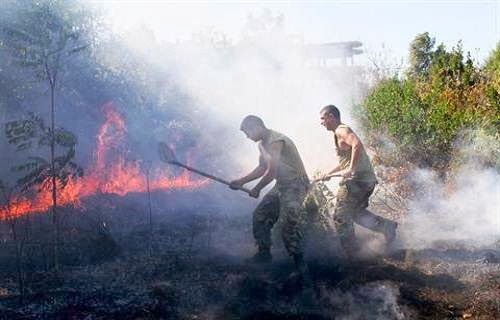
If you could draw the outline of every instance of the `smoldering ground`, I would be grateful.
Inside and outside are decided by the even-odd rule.
[[[137,45],[132,38],[127,41],[140,52],[163,68],[168,68],[175,76],[176,81],[194,100],[195,109],[202,114],[206,113],[223,120],[224,125],[229,127],[228,136],[217,136],[217,145],[222,142],[230,156],[228,160],[237,163],[236,170],[226,174],[238,177],[255,165],[257,154],[255,146],[237,131],[241,118],[247,114],[256,114],[262,117],[269,127],[288,134],[297,143],[310,175],[318,168],[324,169],[332,166],[335,161],[331,137],[319,124],[318,113],[320,107],[333,101],[341,107],[345,122],[350,123],[356,128],[357,124],[350,118],[352,102],[349,97],[358,94],[350,79],[356,78],[348,70],[336,69],[326,70],[309,65],[297,45],[282,38],[286,32],[279,25],[275,30],[269,34],[258,35],[247,42],[227,43],[217,42],[217,34],[209,32],[198,37],[194,45],[172,44],[154,45],[152,50],[147,48],[151,43]],[[432,246],[434,236],[451,241],[459,238],[467,242],[475,232],[479,231],[491,239],[495,239],[497,227],[495,223],[495,201],[489,201],[486,208],[475,217],[484,221],[482,229],[477,228],[471,233],[463,232],[468,224],[464,203],[455,200],[466,201],[462,193],[467,192],[458,190],[451,198],[440,202],[432,202],[437,194],[443,195],[446,184],[434,181],[414,179],[419,189],[431,183],[436,189],[411,202],[411,213],[408,218],[400,221],[398,236],[403,248],[427,248]],[[347,305],[345,318],[362,318],[371,313],[373,318],[402,318],[404,313],[397,304],[398,298],[397,291],[391,291],[383,301],[360,311],[351,299],[352,291],[332,293],[332,301]],[[494,190],[490,172],[480,169],[475,173],[466,175],[470,180],[458,182],[482,190]],[[366,242],[366,255],[372,257],[385,252],[383,238],[357,229]],[[247,245],[240,251],[233,245],[236,241],[229,240],[229,246],[219,246],[219,250],[229,254],[243,257],[252,253],[252,245]],[[251,282],[256,281],[257,291],[250,301],[258,300],[260,295],[268,296],[273,294],[266,279],[252,278]],[[442,212],[450,212],[449,216],[440,214],[440,223],[436,223],[423,203],[432,203]],[[282,269],[287,271],[286,257],[283,253],[279,237],[275,232],[275,254],[282,259]],[[338,248],[338,239],[331,236],[330,257],[341,254]],[[317,248],[313,243],[310,247],[311,259],[315,256],[314,252]],[[268,309],[261,316],[277,313]],[[210,143],[210,131],[206,130],[207,142]],[[389,313],[384,315],[373,310],[385,310]],[[247,241],[252,241],[251,233],[247,233]],[[251,205],[245,209],[248,215],[251,210]],[[224,242],[228,239],[228,234],[223,234]],[[342,314],[333,304],[337,315]],[[487,198],[494,194],[487,191]],[[415,244],[424,242],[422,247]],[[329,185],[335,189],[334,182]],[[395,307],[383,309],[388,305]],[[454,208],[462,208],[458,212]]]

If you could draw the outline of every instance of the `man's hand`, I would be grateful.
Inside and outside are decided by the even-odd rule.
[[[328,173],[324,173],[326,174],[321,175],[319,179],[321,181],[328,181],[332,178],[331,177]]]
[[[236,179],[236,180],[231,181],[229,187],[233,190],[239,190],[243,185],[243,184],[240,179]]]
[[[250,190],[249,195],[254,198],[258,198],[260,194],[260,189],[254,188]]]
[[[328,181],[332,178],[331,177],[329,174],[325,173],[320,175],[316,178],[312,180],[312,184],[313,183],[321,181]]]
[[[344,179],[348,179],[352,178],[352,177],[354,173],[352,169],[348,169],[341,173],[341,174]]]

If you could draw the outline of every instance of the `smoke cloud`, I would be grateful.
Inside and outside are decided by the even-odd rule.
[[[481,131],[474,131],[469,141],[461,140],[457,142],[457,157],[458,167],[450,173],[450,181],[445,181],[438,177],[437,173],[426,169],[419,169],[414,172],[413,178],[418,190],[417,197],[410,202],[410,213],[405,219],[401,233],[406,246],[419,249],[453,243],[468,247],[492,246],[500,240],[500,186],[498,182],[500,178],[500,171],[489,162],[498,160],[499,141]]]
[[[153,32],[144,26],[124,38],[130,48],[169,74],[172,82],[188,95],[194,104],[189,111],[207,119],[203,140],[205,147],[223,150],[235,170],[219,169],[226,176],[236,177],[255,167],[258,154],[254,143],[246,139],[238,129],[241,120],[245,115],[254,114],[262,117],[268,127],[289,135],[297,145],[310,176],[318,169],[328,169],[336,163],[332,136],[319,123],[319,111],[322,106],[333,103],[340,107],[344,122],[359,130],[358,125],[351,116],[352,108],[359,94],[357,83],[359,69],[339,66],[336,61],[329,60],[320,62],[304,53],[304,43],[300,37],[292,37],[287,34],[283,16],[275,16],[266,11],[257,19],[251,19],[241,26],[243,37],[236,42],[227,37],[223,30],[208,28],[187,40],[176,43],[158,43]],[[427,247],[440,240],[464,241],[480,245],[490,244],[496,240],[500,231],[499,219],[498,171],[470,165],[472,160],[468,157],[463,164],[454,169],[455,176],[454,189],[450,191],[450,183],[442,181],[435,172],[424,169],[415,170],[412,181],[419,190],[415,199],[409,200],[410,214],[402,222],[399,230],[401,238],[406,246],[417,248]],[[463,143],[456,146],[463,159],[472,152],[464,147],[472,145]],[[224,125],[226,130],[221,130],[208,122],[216,118],[215,125]],[[473,145],[477,146],[491,143],[476,139]],[[335,185],[334,181],[329,183],[331,187]]]
[[[225,151],[230,153],[234,162],[240,164],[242,173],[256,165],[257,153],[255,145],[239,131],[239,125],[242,118],[250,113],[262,117],[267,126],[288,135],[297,145],[310,175],[318,168],[326,169],[334,165],[333,142],[331,135],[320,125],[319,111],[322,106],[333,103],[340,107],[345,122],[352,123],[350,116],[350,108],[355,92],[355,81],[353,69],[337,65],[331,60],[322,66],[304,52],[304,43],[286,34],[282,16],[274,16],[268,12],[264,12],[258,25],[248,23],[242,26],[243,39],[233,43],[225,36],[224,32],[210,28],[194,36],[191,40],[173,44],[155,42],[154,33],[145,27],[130,33],[126,40],[129,46],[170,73],[176,84],[190,96],[195,106],[195,112],[206,114],[208,118],[215,117],[228,128],[226,136],[213,136],[210,143],[227,146]],[[207,124],[206,136],[212,135]]]

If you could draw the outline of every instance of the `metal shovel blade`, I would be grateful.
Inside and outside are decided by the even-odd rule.
[[[230,182],[202,171],[198,169],[191,167],[185,164],[181,163],[177,160],[173,151],[165,142],[159,142],[159,153],[160,159],[164,162],[178,166],[186,169],[213,180],[217,181],[226,185],[230,185]],[[251,193],[249,189],[243,187],[239,187],[238,189],[247,193]]]
[[[158,148],[160,159],[165,162],[173,164],[178,162],[172,149],[164,142],[159,142],[159,150]]]

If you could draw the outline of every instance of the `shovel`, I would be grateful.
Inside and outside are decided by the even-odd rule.
[[[311,182],[313,183],[322,182],[330,180],[331,178],[338,177],[342,177],[342,175],[340,174],[331,174],[333,175],[329,175],[324,178],[320,179],[315,179]]]
[[[184,168],[192,172],[194,172],[200,175],[216,181],[224,184],[230,186],[230,182],[227,181],[212,175],[191,167],[182,163],[177,160],[173,151],[166,143],[160,141],[159,146],[159,151],[160,159],[164,162]],[[244,187],[240,187],[237,189],[245,192],[249,194],[250,190]]]

